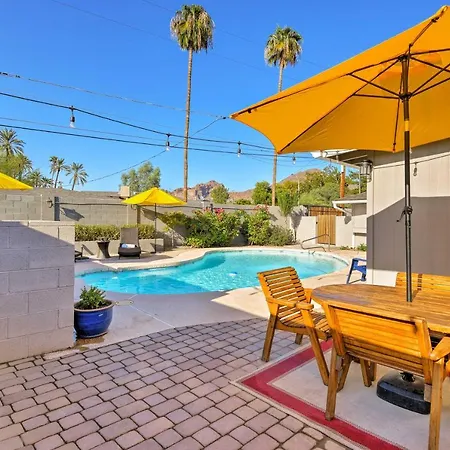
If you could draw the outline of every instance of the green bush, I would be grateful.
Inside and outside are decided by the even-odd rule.
[[[242,198],[243,199],[238,199],[233,202],[237,205],[251,205],[252,203],[250,199],[246,199]]]
[[[367,245],[362,243],[363,244],[361,244],[357,246],[357,250],[365,252],[367,251]]]
[[[231,213],[226,213],[221,209],[217,209],[213,211],[196,211],[193,216],[188,219],[186,224],[187,234],[186,245],[197,247],[222,247],[230,245],[231,241],[240,234],[241,215],[235,212]]]
[[[75,241],[88,241],[111,240],[120,240],[120,227],[115,225],[81,225],[77,224],[75,227]],[[138,227],[139,239],[153,239],[155,236],[155,228],[153,224],[135,224],[133,225],[124,225],[124,227]]]
[[[248,220],[248,243],[252,245],[267,245],[270,237],[271,230],[270,215],[266,207],[257,207],[255,213],[249,215]]]
[[[75,225],[75,241],[87,241],[110,240],[116,240],[120,238],[120,228],[114,225]]]
[[[105,291],[93,286],[88,289],[84,286],[80,294],[80,301],[75,304],[75,308],[83,310],[92,310],[108,306],[112,303],[110,301],[105,299]]]
[[[201,237],[197,236],[198,237],[189,237],[185,239],[185,245],[186,245],[193,248],[205,248],[209,247],[209,239],[205,237]]]
[[[282,246],[292,244],[294,240],[293,235],[291,230],[280,226],[271,226],[270,231],[270,236],[268,240],[267,244],[273,246]]]

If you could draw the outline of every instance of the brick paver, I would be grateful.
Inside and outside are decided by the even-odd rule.
[[[262,366],[260,357],[267,322],[257,319],[243,321],[169,329],[162,332],[48,361],[35,357],[0,365],[0,450],[164,450],[239,450],[310,449],[347,450],[344,446],[326,437],[319,431],[233,385],[229,382]],[[278,332],[273,343],[272,360],[297,348],[290,334]]]

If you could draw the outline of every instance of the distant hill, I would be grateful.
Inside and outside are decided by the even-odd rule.
[[[204,183],[200,183],[188,189],[188,200],[199,200],[202,198],[209,200],[211,191],[218,185],[223,184],[211,179],[210,181]],[[303,181],[308,173],[320,172],[320,169],[307,169],[309,170],[302,171],[292,174],[279,182],[280,183],[291,181],[295,182],[299,181]],[[230,191],[230,199],[233,201],[240,199],[251,199],[253,191],[253,189],[249,189],[244,191]],[[182,198],[183,194],[183,188],[178,188],[171,192],[176,196]]]
[[[292,174],[281,181],[278,183],[282,183],[288,181],[292,181],[296,182],[300,181],[300,182],[305,180],[307,174],[321,172],[321,170],[319,169],[307,169],[309,170],[302,171]]]

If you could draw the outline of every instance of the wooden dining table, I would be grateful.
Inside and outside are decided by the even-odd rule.
[[[450,335],[450,293],[435,293],[428,291],[413,291],[413,300],[410,304],[406,300],[406,292],[405,288],[392,287],[366,284],[341,284],[324,286],[314,289],[312,293],[312,299],[320,304],[326,303],[336,307],[342,306],[353,310],[379,314],[384,312],[389,318],[408,319],[416,317],[425,319],[431,332],[447,335]]]

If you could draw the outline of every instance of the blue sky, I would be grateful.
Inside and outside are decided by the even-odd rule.
[[[6,45],[0,71],[23,76],[184,109],[186,90],[187,56],[170,37],[169,22],[175,10],[181,6],[180,0],[2,0],[2,22],[0,40]],[[207,54],[195,54],[193,67],[192,110],[209,114],[192,113],[191,134],[215,120],[210,114],[225,116],[276,92],[278,69],[265,66],[262,52],[267,38],[277,25],[293,27],[304,36],[304,50],[301,63],[285,71],[284,87],[288,87],[364,50],[432,15],[443,4],[434,0],[381,0],[374,2],[359,0],[308,2],[281,0],[272,4],[255,0],[202,0],[202,4],[215,21],[214,48]],[[84,164],[91,180],[102,177],[85,185],[84,190],[117,190],[121,175],[107,176],[160,153],[162,149],[155,147],[98,141],[17,130],[26,145],[26,153],[43,172],[48,172],[48,158],[53,155]],[[184,112],[108,98],[23,80],[0,77],[0,92],[28,97],[76,107],[168,133],[184,134]],[[244,154],[256,151],[242,145],[243,156],[190,151],[189,185],[214,179],[234,190],[248,189],[261,180],[271,180],[272,163],[269,157],[251,157]],[[41,124],[68,126],[70,115],[68,111],[0,96],[0,124],[70,131]],[[144,137],[148,143],[164,144],[164,137],[76,113],[77,132],[134,140]],[[230,119],[218,121],[196,136],[269,145],[264,136]],[[162,170],[162,187],[170,190],[183,185],[183,149],[173,148],[150,160]],[[278,173],[279,180],[299,170],[322,165],[306,155],[299,155],[295,167],[289,159],[281,160]],[[202,141],[191,146],[237,152],[237,146],[228,144],[207,145]],[[125,137],[88,132],[83,129],[129,135]],[[181,141],[172,136],[171,145]],[[82,12],[67,5],[90,12]]]

